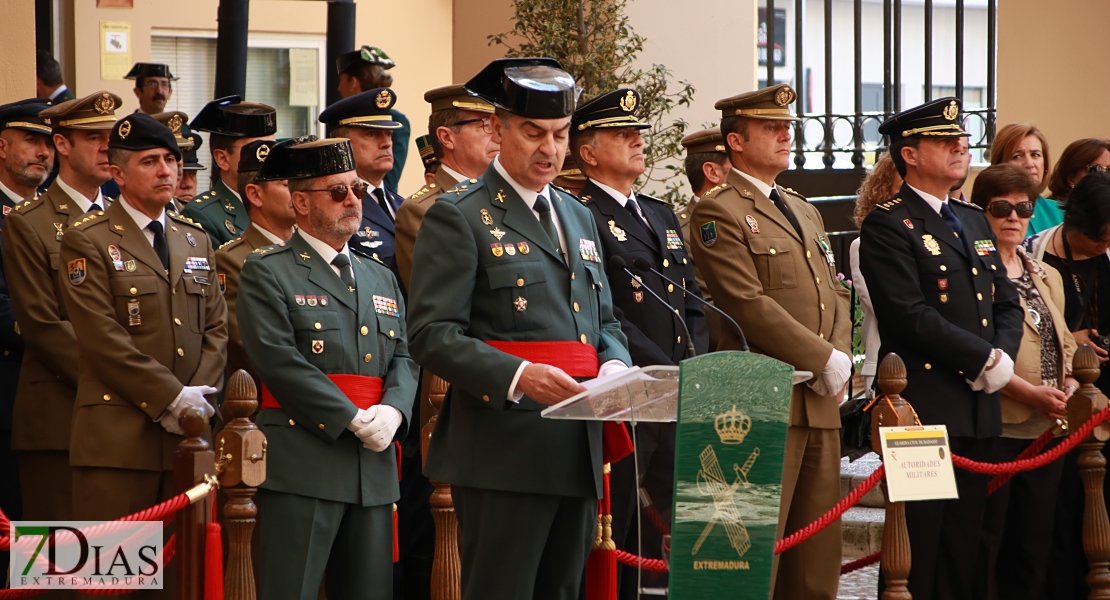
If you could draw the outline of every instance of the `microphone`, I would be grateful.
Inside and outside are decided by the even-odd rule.
[[[645,284],[643,284],[643,288],[654,298],[666,307],[672,316],[677,320],[685,334],[687,342],[686,354],[688,358],[696,357],[696,352],[692,343],[692,338],[685,322],[678,310],[673,307],[658,295]],[[612,256],[609,260],[609,268],[622,270],[635,280],[639,280],[626,266],[624,259],[619,256]]]
[[[691,294],[686,294],[716,312],[730,323],[739,337],[743,351],[749,351],[749,347],[746,340],[746,337],[739,326],[734,319],[716,306],[697,295]],[[638,269],[650,271],[660,277],[665,281],[679,288],[679,284],[665,276],[653,267],[647,260],[640,257],[633,258],[633,266]]]

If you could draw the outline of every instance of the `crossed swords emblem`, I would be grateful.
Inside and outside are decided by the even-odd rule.
[[[699,492],[705,495],[712,496],[716,510],[712,518],[706,524],[701,534],[692,549],[692,554],[696,555],[719,521],[722,524],[733,548],[742,556],[751,546],[750,538],[735,503],[734,495],[740,485],[749,486],[747,475],[761,453],[757,447],[750,454],[742,467],[734,463],[733,468],[736,475],[735,481],[730,485],[723,474],[716,454],[710,444],[700,454],[702,469],[698,472],[696,480]]]

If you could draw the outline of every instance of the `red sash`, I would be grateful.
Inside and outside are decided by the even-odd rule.
[[[591,345],[573,341],[538,341],[534,342],[494,341],[486,341],[487,344],[501,351],[533,363],[550,365],[559,368],[573,378],[593,378],[597,376],[599,367],[596,349]]]
[[[383,379],[376,377],[365,376],[350,374],[328,374],[327,376],[357,408],[365,410],[380,403],[382,397]],[[279,404],[267,388],[263,386],[261,392],[262,402],[261,409],[280,408]]]
[[[538,341],[534,342],[510,341],[486,341],[485,343],[501,351],[536,364],[544,364],[556,367],[564,371],[567,375],[577,378],[592,378],[597,376],[599,367],[597,352],[594,346],[574,341]],[[633,447],[629,434],[623,423],[614,421],[603,421],[603,462],[613,463],[632,453]]]

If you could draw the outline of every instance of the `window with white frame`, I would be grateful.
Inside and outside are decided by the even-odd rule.
[[[247,76],[244,100],[273,106],[277,112],[277,139],[310,134],[321,134],[322,130],[316,118],[324,104],[325,72],[324,68],[325,37],[311,35],[251,34],[248,39]],[[192,119],[206,103],[214,99],[216,56],[216,33],[207,31],[155,31],[152,35],[152,62],[167,64],[178,79],[165,110],[182,110]],[[212,172],[207,133],[200,132],[205,142],[198,155],[199,161]],[[315,79],[315,92],[306,99],[303,84],[307,76]],[[291,61],[291,50],[304,58],[306,51],[315,55],[315,61]],[[209,179],[202,175],[200,184],[205,190]],[[302,84],[297,90],[294,79]]]

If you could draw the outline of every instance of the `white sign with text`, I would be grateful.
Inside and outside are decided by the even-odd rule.
[[[950,499],[958,498],[946,427],[942,425],[903,427],[879,427],[889,499],[893,502]]]

